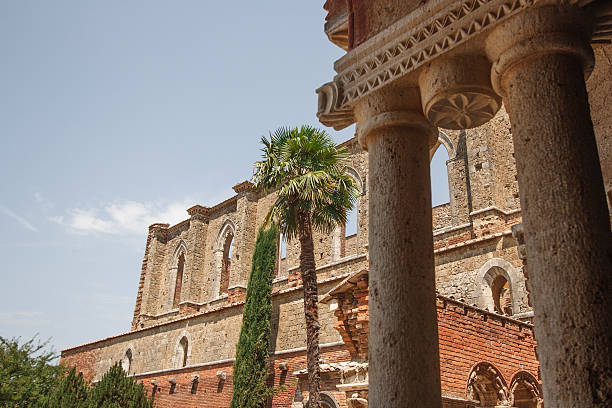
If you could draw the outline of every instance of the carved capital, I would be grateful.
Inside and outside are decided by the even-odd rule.
[[[437,140],[437,129],[431,125],[420,112],[410,111],[392,111],[390,112],[384,112],[374,116],[358,126],[358,140],[363,149],[367,151],[368,140],[375,132],[387,127],[401,127],[416,128],[422,131],[425,136],[431,138],[430,145],[433,146]]]
[[[482,125],[492,119],[501,107],[501,98],[493,90],[490,80],[490,64],[485,57],[457,57],[453,58],[440,58],[430,64],[428,68],[421,73],[419,81],[424,112],[427,118],[435,125],[443,128],[459,130],[472,128]]]
[[[486,54],[492,62],[491,78],[494,89],[499,94],[503,96],[507,93],[507,87],[504,81],[506,74],[534,60],[552,54],[560,54],[571,55],[580,60],[585,74],[585,78],[589,76],[594,66],[594,57],[592,49],[589,43],[594,26],[594,16],[591,11],[570,5],[550,5],[546,2],[541,2],[542,6],[529,8],[498,26],[486,39]]]

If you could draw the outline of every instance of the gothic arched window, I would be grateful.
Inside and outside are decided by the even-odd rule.
[[[497,275],[493,280],[491,284],[491,294],[493,299],[494,307],[495,311],[501,314],[512,315],[512,303],[510,287],[508,280],[502,275]]]
[[[123,358],[122,358],[121,363],[122,369],[127,373],[125,374],[130,374],[132,370],[132,365],[133,355],[131,349],[128,349],[125,353]]]
[[[517,408],[542,408],[542,400],[540,386],[534,376],[526,372],[519,372],[514,377],[511,383],[510,389],[511,405]]]
[[[467,388],[467,397],[472,400],[479,401],[479,407],[494,408],[498,406],[509,406],[509,393],[504,379],[497,368],[489,363],[484,362],[476,365],[469,376]]]
[[[230,232],[226,235],[223,247],[223,253],[221,273],[220,289],[219,294],[228,293],[229,282],[231,267],[232,245],[234,237],[233,233]]]
[[[172,309],[179,308],[179,306],[181,295],[183,276],[185,260],[185,256],[184,252],[179,255],[177,266],[176,277]]]
[[[183,336],[177,345],[175,358],[176,368],[181,368],[186,366],[188,361],[188,356],[189,346],[187,337]]]

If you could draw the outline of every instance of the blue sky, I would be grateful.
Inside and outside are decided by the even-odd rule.
[[[320,2],[297,0],[271,0],[260,2],[161,1],[157,0],[55,1],[0,1],[0,256],[2,260],[0,295],[0,336],[49,337],[57,350],[129,330],[148,224],[159,221],[174,223],[188,217],[185,210],[193,204],[212,205],[232,196],[231,186],[250,177],[254,160],[259,158],[259,138],[279,126],[309,124],[317,126],[315,89],[333,77],[333,62],[344,53],[328,41],[322,30],[325,13]],[[449,200],[442,148],[434,158],[432,178],[434,205]],[[352,137],[353,128],[331,133],[338,143]]]

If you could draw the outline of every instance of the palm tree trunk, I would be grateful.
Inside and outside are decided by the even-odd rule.
[[[300,246],[300,267],[304,292],[304,307],[307,338],[307,363],[309,390],[308,408],[320,408],[320,394],[319,339],[319,334],[320,326],[318,318],[318,293],[316,271],[312,233],[311,219],[309,212],[298,212],[298,222]]]

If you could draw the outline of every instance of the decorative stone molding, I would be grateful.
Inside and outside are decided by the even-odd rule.
[[[509,399],[509,393],[505,382],[499,371],[491,364],[484,362],[475,366],[469,377],[467,388],[467,397],[472,400],[479,400],[480,406],[487,407],[511,406]]]
[[[187,211],[189,215],[192,219],[199,218],[197,219],[208,220],[210,215],[210,208],[208,207],[203,206],[199,205],[195,205],[188,209]]]
[[[254,184],[247,180],[237,184],[233,186],[233,190],[238,194],[252,191],[254,187]]]
[[[363,149],[367,150],[368,137],[374,132],[383,128],[390,127],[400,127],[417,128],[430,137],[430,147],[436,144],[438,136],[437,131],[423,116],[420,112],[404,111],[394,111],[381,113],[369,119],[359,126],[357,133],[359,142]]]
[[[517,313],[521,312],[522,299],[525,295],[525,291],[521,284],[520,269],[515,267],[507,261],[501,258],[493,258],[485,262],[482,267],[478,270],[477,275],[478,280],[475,284],[473,296],[479,307],[494,312],[493,300],[491,290],[493,279],[499,275],[503,276],[509,284],[511,296],[511,305],[513,313]]]
[[[449,129],[467,129],[482,125],[494,117],[501,107],[501,99],[492,88],[490,80],[490,63],[483,57],[460,57],[448,58],[442,57],[432,62],[428,68],[421,73],[419,81],[421,91],[422,103],[426,117],[436,126]]]
[[[338,130],[345,128],[354,122],[351,106],[363,97],[417,70],[426,64],[451,51],[520,12],[537,5],[566,3],[582,7],[589,5],[590,1],[501,0],[445,0],[431,6],[430,14],[419,8],[348,53],[335,64],[339,73],[334,80],[318,89],[319,101],[318,117],[323,124]],[[488,93],[472,92],[464,95],[467,91],[442,98],[433,111],[435,120],[453,123],[455,127],[467,119],[474,127],[495,108],[494,97]],[[609,43],[612,36],[608,26],[612,18],[611,7],[598,3],[595,11],[597,18],[594,35],[589,40],[595,43]],[[525,51],[534,54],[541,48],[537,43],[524,45]],[[466,105],[479,114],[461,115]],[[573,45],[561,42],[560,47],[576,49]],[[583,55],[588,62],[591,57]]]
[[[487,55],[492,62],[491,79],[495,91],[503,97],[506,93],[506,87],[503,82],[506,74],[522,64],[548,54],[561,54],[572,55],[581,61],[586,79],[590,74],[594,65],[594,55],[589,43],[592,29],[591,16],[577,7],[564,5],[562,12],[558,6],[544,5],[540,7],[529,8],[518,18],[512,19],[499,25],[486,39],[485,46]]]
[[[222,370],[218,370],[216,374],[217,378],[222,382],[226,381],[227,375],[227,373],[226,372]]]
[[[527,402],[523,400],[519,401],[517,395],[519,390],[529,395],[529,402],[534,403],[537,408],[543,408],[543,399],[540,385],[536,379],[529,373],[522,371],[514,375],[511,382],[509,394],[511,406],[516,406],[520,403],[524,403]],[[524,399],[527,396],[523,395]]]
[[[352,108],[348,107],[343,108],[339,106],[340,99],[338,85],[334,82],[330,82],[325,84],[316,90],[318,97],[318,107],[317,116],[322,124],[333,127],[336,130],[340,130],[346,128],[355,122],[354,114]]]
[[[329,119],[341,114],[343,120],[336,123],[334,128],[342,128],[350,125],[350,106],[365,96],[416,70],[425,64],[450,51],[503,20],[515,14],[531,4],[534,0],[473,0],[449,1],[447,5],[429,18],[415,24],[422,17],[423,13],[412,13],[358,47],[340,60],[337,65],[341,70],[334,80],[334,85],[327,84],[318,90],[319,98],[319,116],[323,124],[330,123]]]
[[[155,223],[149,226],[149,232],[151,236],[159,240],[161,240],[165,239],[168,230],[170,226],[169,224],[165,223]]]

